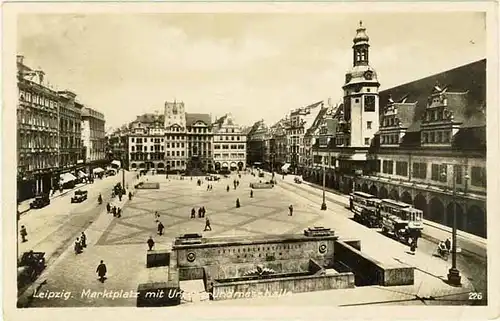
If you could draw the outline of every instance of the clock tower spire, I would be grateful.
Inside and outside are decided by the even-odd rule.
[[[344,146],[359,147],[366,147],[370,146],[373,138],[379,127],[379,99],[378,92],[380,85],[377,79],[377,74],[373,68],[369,65],[369,38],[363,25],[362,21],[360,21],[353,42],[353,66],[350,71],[345,74],[345,83],[343,87],[344,93],[344,106],[343,113],[344,121],[349,125],[346,127],[348,131],[345,136]]]

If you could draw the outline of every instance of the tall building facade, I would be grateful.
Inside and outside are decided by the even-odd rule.
[[[259,121],[255,122],[247,134],[247,162],[249,166],[254,166],[268,168],[270,164],[266,164],[266,159],[268,159],[269,151],[269,128],[265,124],[263,119]]]
[[[121,127],[106,135],[106,157],[109,162],[116,160],[121,160],[124,168],[130,169],[130,157],[128,143],[129,145],[129,135],[130,131],[127,125]]]
[[[346,193],[359,190],[384,198],[389,198],[411,204],[423,211],[425,219],[445,225],[452,226],[453,213],[456,209],[458,229],[486,238],[486,59],[379,92],[379,83],[375,72],[368,64],[368,40],[364,27],[359,27],[353,45],[354,66],[346,76],[346,82],[344,86],[344,102],[335,110],[332,123],[335,129],[330,145],[317,143],[313,146],[314,164],[326,166],[326,186]],[[315,183],[322,183],[322,168],[311,166],[304,174],[304,178]]]
[[[25,65],[23,56],[17,56],[17,77],[18,93],[17,116],[17,171],[18,202],[39,194],[49,192],[52,187],[52,179],[59,166],[58,152],[59,148],[59,125],[58,121],[59,105],[59,94],[45,84],[43,71],[32,69]]]
[[[164,146],[167,171],[180,172],[186,171],[188,159],[187,152],[188,154],[186,118],[186,112],[184,103],[175,101],[174,102],[165,102],[165,141]]]
[[[82,111],[83,105],[76,100],[76,94],[70,91],[59,91],[58,94],[60,98],[59,111],[59,162],[61,173],[70,172],[75,164],[83,162],[82,155],[82,136],[81,131]]]
[[[128,151],[129,155],[128,160],[130,170],[152,170],[159,173],[165,172],[165,155],[164,146],[165,140],[164,115],[158,113],[152,114],[148,113],[136,117],[136,120],[131,123],[129,127],[128,142]]]
[[[212,126],[213,128],[213,158],[215,171],[240,170],[244,170],[246,167],[246,135],[244,135],[240,127],[235,123],[231,114],[226,114],[226,115],[216,120]]]
[[[82,121],[81,125],[82,131],[82,141],[85,152],[83,158],[87,164],[106,160],[107,157],[106,152],[105,121],[104,114],[85,106],[82,110]]]
[[[213,135],[212,130],[211,116],[208,114],[187,113],[183,102],[165,102],[165,157],[169,171],[179,172],[180,171],[192,174],[199,174],[213,170],[212,139]]]

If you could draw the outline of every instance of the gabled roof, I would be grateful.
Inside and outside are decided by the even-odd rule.
[[[206,124],[207,125],[211,125],[211,119],[210,114],[192,113],[186,113],[186,126],[193,126],[195,123],[200,121]]]
[[[446,95],[449,100],[449,104],[453,111],[455,120],[459,120],[463,122],[461,128],[477,127],[486,125],[485,111],[486,101],[486,58],[472,63],[402,85],[381,91],[380,94],[380,113],[383,114],[384,107],[388,104],[390,96],[395,97],[406,97],[408,102],[417,102],[416,108],[414,109],[412,123],[408,131],[420,131],[421,123],[421,119],[426,109],[428,99],[438,83],[441,90],[446,87]],[[466,94],[466,104],[459,103],[460,96]]]
[[[137,116],[135,122],[148,123],[160,122],[163,123],[164,121],[164,116],[163,114],[159,114],[148,113],[141,115]]]

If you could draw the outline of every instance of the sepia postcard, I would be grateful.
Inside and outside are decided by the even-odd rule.
[[[498,176],[498,3],[492,2],[395,3],[147,2],[142,3],[92,2],[3,3],[2,72],[3,85],[2,136],[3,299],[5,320],[52,320],[118,318],[126,320],[373,319],[485,320],[500,318],[499,295]]]

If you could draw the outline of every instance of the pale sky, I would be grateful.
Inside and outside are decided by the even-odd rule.
[[[333,102],[341,101],[344,75],[352,65],[352,40],[361,19],[370,39],[370,65],[377,71],[382,90],[481,59],[486,58],[486,30],[484,13],[459,13],[371,14],[367,13],[345,14],[321,13],[299,14],[163,14],[21,15],[18,21],[18,53],[24,55],[27,66],[44,69],[48,81],[60,90],[68,89],[76,93],[80,102],[105,114],[107,127],[116,127],[133,120],[135,116],[146,112],[163,111],[164,101],[185,101],[187,113],[210,113],[217,117],[231,111],[237,123],[247,126],[262,118],[270,125],[292,110],[331,97]]]

